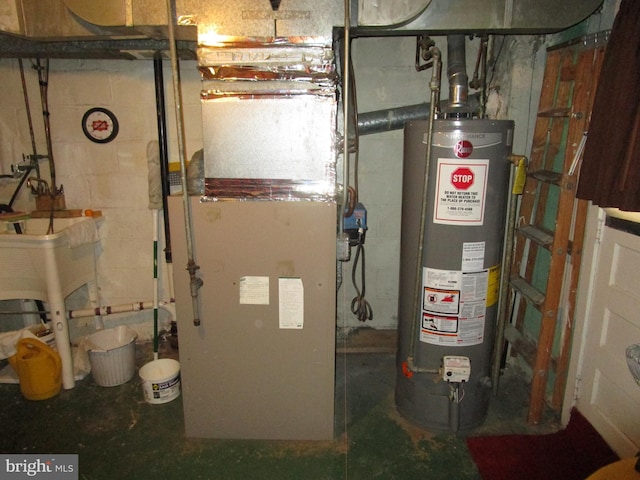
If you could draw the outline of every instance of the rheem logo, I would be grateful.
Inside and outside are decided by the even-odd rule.
[[[459,158],[466,158],[470,156],[473,151],[473,146],[470,141],[465,140],[461,140],[456,143],[454,147],[454,151],[455,155]]]

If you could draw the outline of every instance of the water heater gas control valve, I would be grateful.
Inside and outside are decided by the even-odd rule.
[[[469,380],[471,369],[469,357],[459,356],[444,356],[443,359],[442,375],[444,381],[456,383],[468,382]]]

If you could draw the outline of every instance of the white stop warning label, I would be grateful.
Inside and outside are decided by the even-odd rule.
[[[489,166],[489,159],[477,159],[471,160],[439,158],[437,164],[436,191],[433,222],[441,224],[474,225],[483,225],[486,199],[486,188]]]

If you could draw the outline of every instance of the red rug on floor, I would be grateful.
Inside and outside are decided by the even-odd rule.
[[[570,421],[566,428],[556,433],[541,435],[512,435],[468,437],[466,442],[483,480],[583,480],[598,469],[619,459],[595,429],[577,410],[572,409]]]

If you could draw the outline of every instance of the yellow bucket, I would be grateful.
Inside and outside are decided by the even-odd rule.
[[[57,395],[61,388],[61,359],[59,354],[45,343],[33,338],[25,338],[18,341],[15,355],[9,357],[9,362],[17,373],[19,378],[21,391],[25,398],[32,400],[43,400]]]

